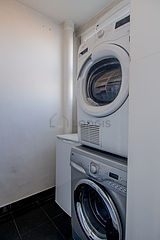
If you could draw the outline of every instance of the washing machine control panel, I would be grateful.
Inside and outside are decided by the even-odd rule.
[[[90,163],[88,167],[90,168],[85,170],[88,172],[89,169],[89,174],[93,175],[93,176],[99,180],[103,180],[102,181],[106,179],[110,179],[112,181],[118,182],[125,185],[126,179],[126,172],[122,172],[124,171],[118,169],[101,163],[91,162]]]
[[[114,182],[108,180],[107,183],[110,187],[116,191],[126,194],[127,190],[127,188],[120,184],[118,184]]]
[[[122,194],[126,194],[127,190],[127,184],[126,173],[118,169],[113,169],[112,167],[101,164],[97,164],[94,162],[90,162],[89,169],[89,173],[90,177],[91,177],[101,183],[105,183],[109,189],[119,192]]]
[[[127,188],[127,166],[124,165],[126,164],[117,163],[113,163],[113,161],[109,161],[107,162],[108,159],[105,161],[101,159],[91,159],[90,157],[82,156],[73,153],[71,157],[71,166],[75,168],[79,171],[91,178],[95,181],[107,188],[120,193],[122,194],[126,194]]]

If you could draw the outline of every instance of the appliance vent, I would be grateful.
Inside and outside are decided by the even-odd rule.
[[[81,133],[81,141],[88,142],[96,145],[100,145],[100,127],[97,125],[82,124],[80,125]]]

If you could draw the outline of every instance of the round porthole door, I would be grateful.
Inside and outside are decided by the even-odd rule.
[[[124,49],[119,46],[112,44],[108,44],[104,43],[94,49],[88,61],[85,62],[80,72],[77,82],[77,91],[78,101],[82,109],[88,114],[99,117],[106,116],[111,114],[121,107],[122,104],[124,103],[128,96],[129,90],[129,55]]]
[[[74,200],[75,208],[80,225],[88,239],[93,240],[122,240],[122,227],[119,215],[117,210],[112,200],[108,194],[101,189],[98,185],[93,182],[89,180],[81,180],[78,184],[75,190],[74,195]]]

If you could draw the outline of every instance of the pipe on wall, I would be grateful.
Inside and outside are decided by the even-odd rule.
[[[63,129],[65,134],[73,133],[72,132],[72,126],[73,118],[72,120],[73,110],[73,41],[74,25],[72,21],[68,20],[64,22],[63,27],[64,34],[63,35],[63,54],[64,59],[63,66],[63,110]]]

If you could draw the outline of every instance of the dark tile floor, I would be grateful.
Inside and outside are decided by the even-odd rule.
[[[22,202],[19,202],[12,205],[10,211],[6,213],[1,214],[0,219],[0,240],[72,240],[71,231],[71,220],[69,216],[63,212],[61,208],[56,204],[54,200],[55,196],[52,194],[46,197],[42,193],[40,197],[32,197],[32,201],[27,199]]]

